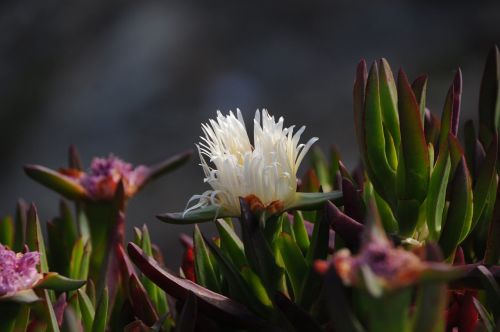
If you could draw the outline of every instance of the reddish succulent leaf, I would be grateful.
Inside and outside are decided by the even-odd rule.
[[[355,126],[358,143],[362,151],[361,154],[364,158],[364,151],[366,151],[366,144],[364,140],[364,130],[362,126],[363,121],[362,118],[364,110],[365,98],[365,89],[368,75],[366,63],[363,58],[358,64],[356,72],[356,77],[354,85],[353,93],[354,107],[354,112]]]
[[[493,46],[488,55],[485,66],[481,83],[479,103],[479,121],[483,128],[489,128],[490,135],[498,129],[500,113],[500,54],[497,46]],[[484,144],[488,144],[486,135],[482,133],[481,129],[481,139]]]
[[[326,217],[330,224],[332,228],[344,241],[347,247],[352,250],[356,252],[359,247],[361,242],[361,236],[364,226],[343,213],[340,209],[333,204],[327,204],[326,209]]]
[[[136,275],[131,275],[129,279],[129,298],[134,314],[143,321],[150,326],[154,324],[158,319],[159,317],[144,287],[140,282]]]
[[[344,213],[359,222],[363,222],[364,218],[364,204],[361,195],[360,191],[358,191],[350,180],[346,178],[342,178],[342,189],[344,205]]]
[[[177,277],[161,269],[154,260],[146,256],[138,246],[132,243],[128,243],[128,249],[129,255],[132,260],[147,277],[173,297],[183,301],[186,300],[190,291],[197,297],[200,310],[204,312],[209,316],[221,321],[229,325],[243,327],[251,327],[266,326],[265,322],[242,305],[224,296],[211,291],[196,284],[188,280]]]
[[[498,150],[498,136],[495,134],[486,154],[486,158],[482,164],[478,169],[478,176],[474,188],[474,207],[473,214],[472,229],[474,228],[482,214],[487,202],[490,189],[494,181],[496,181],[496,169]]]

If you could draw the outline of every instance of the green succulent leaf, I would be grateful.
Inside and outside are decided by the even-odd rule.
[[[308,270],[308,267],[304,257],[299,247],[296,242],[292,239],[290,235],[286,233],[281,233],[277,240],[277,246],[282,257],[285,266],[285,270],[289,278],[292,285],[293,291],[296,296],[300,294],[303,281]]]
[[[400,71],[398,77],[398,106],[401,135],[401,147],[402,157],[404,161],[404,186],[400,187],[398,183],[398,196],[400,200],[416,200],[422,203],[427,194],[430,173],[429,154],[418,104],[407,78],[403,71]],[[398,167],[398,173],[403,170]],[[401,175],[398,174],[398,182]]]
[[[29,209],[27,213],[26,224],[26,233],[25,237],[26,241],[26,245],[33,251],[38,251],[40,255],[40,269],[42,273],[48,273],[49,271],[45,246],[43,236],[41,229],[40,223],[37,212],[36,207],[32,204]],[[55,294],[51,291],[43,290],[47,301],[49,301],[47,308],[49,308],[49,314],[54,311],[49,300],[55,300]]]
[[[78,182],[67,176],[43,166],[35,165],[26,165],[24,168],[25,172],[30,178],[51,189],[65,197],[71,200],[83,200],[87,198],[86,190]]]
[[[295,211],[293,216],[293,222],[292,226],[295,237],[296,242],[299,247],[303,253],[305,253],[309,250],[310,242],[309,238],[302,213],[299,211]]]
[[[427,88],[428,76],[426,75],[421,75],[414,80],[412,84],[412,89],[414,93],[419,106],[419,109],[421,117],[422,123],[423,123],[425,117],[426,103],[426,92]]]
[[[91,300],[85,292],[80,289],[77,292],[78,301],[81,313],[83,326],[84,327],[84,331],[90,331],[94,320],[95,312],[94,306]]]
[[[362,119],[363,119],[362,126],[364,130],[363,136],[365,141],[366,149],[365,166],[376,190],[380,192],[383,197],[389,201],[394,201],[395,197],[395,183],[396,175],[395,170],[391,167],[386,154],[386,139],[384,133],[383,113],[380,97],[380,86],[379,71],[377,63],[374,63],[370,70],[366,87],[366,96]]]
[[[445,206],[448,181],[451,167],[451,163],[448,151],[448,142],[442,146],[442,147],[435,165],[432,171],[429,186],[429,191],[427,199],[427,207],[426,211],[427,217],[427,224],[429,231],[430,239],[437,240],[441,232],[443,218],[443,214]]]
[[[242,238],[246,257],[252,269],[258,274],[269,293],[271,294],[280,289],[280,285],[284,271],[277,264],[270,244],[266,239],[264,232],[260,225],[271,220],[259,220],[259,216],[250,211],[250,207],[244,199],[240,198]]]
[[[390,136],[396,151],[401,141],[398,114],[397,107],[398,109],[398,93],[392,72],[386,59],[383,58],[377,61],[380,72],[379,79],[380,101],[384,125],[384,130],[386,127],[390,135],[385,135],[386,139]]]
[[[221,243],[221,247],[226,254],[227,254],[235,266],[240,269],[248,264],[244,251],[244,247],[242,242],[235,232],[233,228],[223,219],[217,219],[216,224],[219,234]]]
[[[0,244],[6,245],[10,248],[12,248],[14,243],[14,224],[12,218],[8,217],[6,217],[0,220]]]
[[[211,258],[200,231],[198,226],[196,224],[193,237],[194,241],[194,247],[195,253],[194,262],[195,266],[196,278],[197,283],[211,290],[216,292],[220,292],[220,284],[218,276],[216,274],[214,267],[215,262],[213,262]]]
[[[108,318],[108,308],[109,300],[108,289],[109,288],[105,287],[101,295],[97,305],[95,313],[95,318],[92,327],[92,332],[105,332],[107,324]]]
[[[41,280],[36,284],[35,288],[48,289],[54,290],[58,292],[63,292],[70,291],[78,289],[83,286],[87,282],[84,280],[77,280],[68,278],[54,272],[50,272],[45,274]]]
[[[445,257],[452,255],[456,248],[468,234],[471,229],[473,208],[472,201],[472,188],[470,175],[466,165],[465,158],[462,157],[453,176],[451,187],[451,193],[450,204],[445,224],[444,224],[439,243]]]
[[[8,294],[0,296],[0,303],[3,302],[11,302],[28,304],[40,301],[41,300],[32,289],[25,289],[27,290],[22,290],[12,294]]]
[[[218,218],[237,217],[237,215],[234,215],[225,210],[221,207],[216,205],[209,205],[197,209],[185,212],[169,213],[165,213],[157,216],[158,219],[164,222],[172,224],[190,224],[213,221]]]
[[[323,192],[311,193],[297,192],[294,203],[287,207],[287,210],[314,210],[320,208],[328,201],[330,201],[338,205],[342,204],[342,191]]]

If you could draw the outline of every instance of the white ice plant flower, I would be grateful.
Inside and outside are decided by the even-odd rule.
[[[217,112],[217,118],[202,125],[204,136],[197,146],[205,176],[204,180],[213,188],[200,195],[194,195],[189,202],[198,200],[196,204],[186,209],[184,214],[209,205],[217,206],[223,209],[229,214],[238,215],[240,211],[239,197],[250,198],[255,200],[265,208],[270,208],[274,210],[282,210],[294,204],[296,200],[297,178],[297,171],[306,154],[310,148],[319,138],[313,137],[305,144],[299,144],[300,138],[305,129],[305,125],[294,133],[295,126],[284,127],[284,118],[280,117],[277,122],[265,109],[261,112],[257,110],[254,119],[254,133],[253,146],[247,133],[241,112],[237,108],[236,117],[232,111],[225,117],[221,112]]]
[[[192,196],[183,212],[159,214],[158,218],[165,222],[177,224],[196,223],[227,217],[241,217],[240,199],[245,199],[250,211],[265,216],[275,215],[288,210],[300,210],[321,208],[327,200],[339,203],[343,194],[339,191],[307,193],[297,191],[297,171],[307,152],[318,138],[314,137],[304,144],[298,142],[306,127],[302,127],[294,133],[295,126],[284,127],[284,120],[281,116],[278,121],[265,110],[256,111],[254,119],[254,132],[253,143],[249,138],[241,112],[237,110],[236,115],[230,111],[228,116],[217,111],[217,118],[201,125],[204,135],[197,146],[205,176],[204,180],[212,187],[202,194]]]

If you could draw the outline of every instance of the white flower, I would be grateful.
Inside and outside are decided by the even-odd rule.
[[[310,147],[319,138],[313,137],[305,144],[299,144],[300,137],[306,126],[301,127],[294,135],[294,126],[284,128],[284,120],[281,116],[278,121],[265,110],[260,113],[257,109],[254,120],[254,135],[253,146],[248,136],[240,110],[238,108],[236,117],[232,112],[225,116],[218,112],[216,121],[211,119],[208,124],[202,124],[202,129],[205,136],[197,146],[205,176],[204,180],[213,188],[200,195],[195,195],[189,200],[188,204],[194,200],[198,200],[197,204],[187,209],[184,213],[209,205],[217,205],[233,215],[240,215],[239,197],[248,198],[258,198],[257,202],[267,208],[274,205],[280,210],[293,204],[296,199],[297,180],[296,176],[299,166]]]

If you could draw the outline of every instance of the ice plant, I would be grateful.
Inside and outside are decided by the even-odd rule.
[[[13,294],[22,290],[29,289],[38,281],[42,278],[42,274],[38,272],[37,267],[40,261],[40,256],[38,252],[16,253],[0,244],[0,297]]]
[[[111,154],[106,158],[100,158],[96,157],[92,161],[90,169],[88,173],[80,172],[68,172],[68,174],[76,179],[85,189],[90,198],[97,200],[109,200],[113,198],[119,181],[123,181],[126,196],[131,197],[143,183],[149,171],[148,167],[141,165],[134,168],[132,165]]]
[[[240,216],[240,196],[248,201],[253,211],[264,211],[271,215],[293,208],[319,204],[328,199],[339,198],[339,192],[309,194],[297,193],[297,171],[307,152],[319,138],[313,137],[304,144],[299,141],[306,127],[304,125],[294,133],[295,126],[285,127],[283,116],[277,120],[265,110],[255,112],[253,143],[249,138],[241,112],[237,110],[236,115],[231,111],[228,116],[217,111],[217,118],[201,125],[204,135],[197,147],[205,177],[204,181],[213,188],[200,195],[193,195],[187,204],[197,201],[194,205],[189,207],[181,214],[166,214],[159,217],[166,222],[178,219],[190,220],[192,218],[210,220],[217,216]]]

